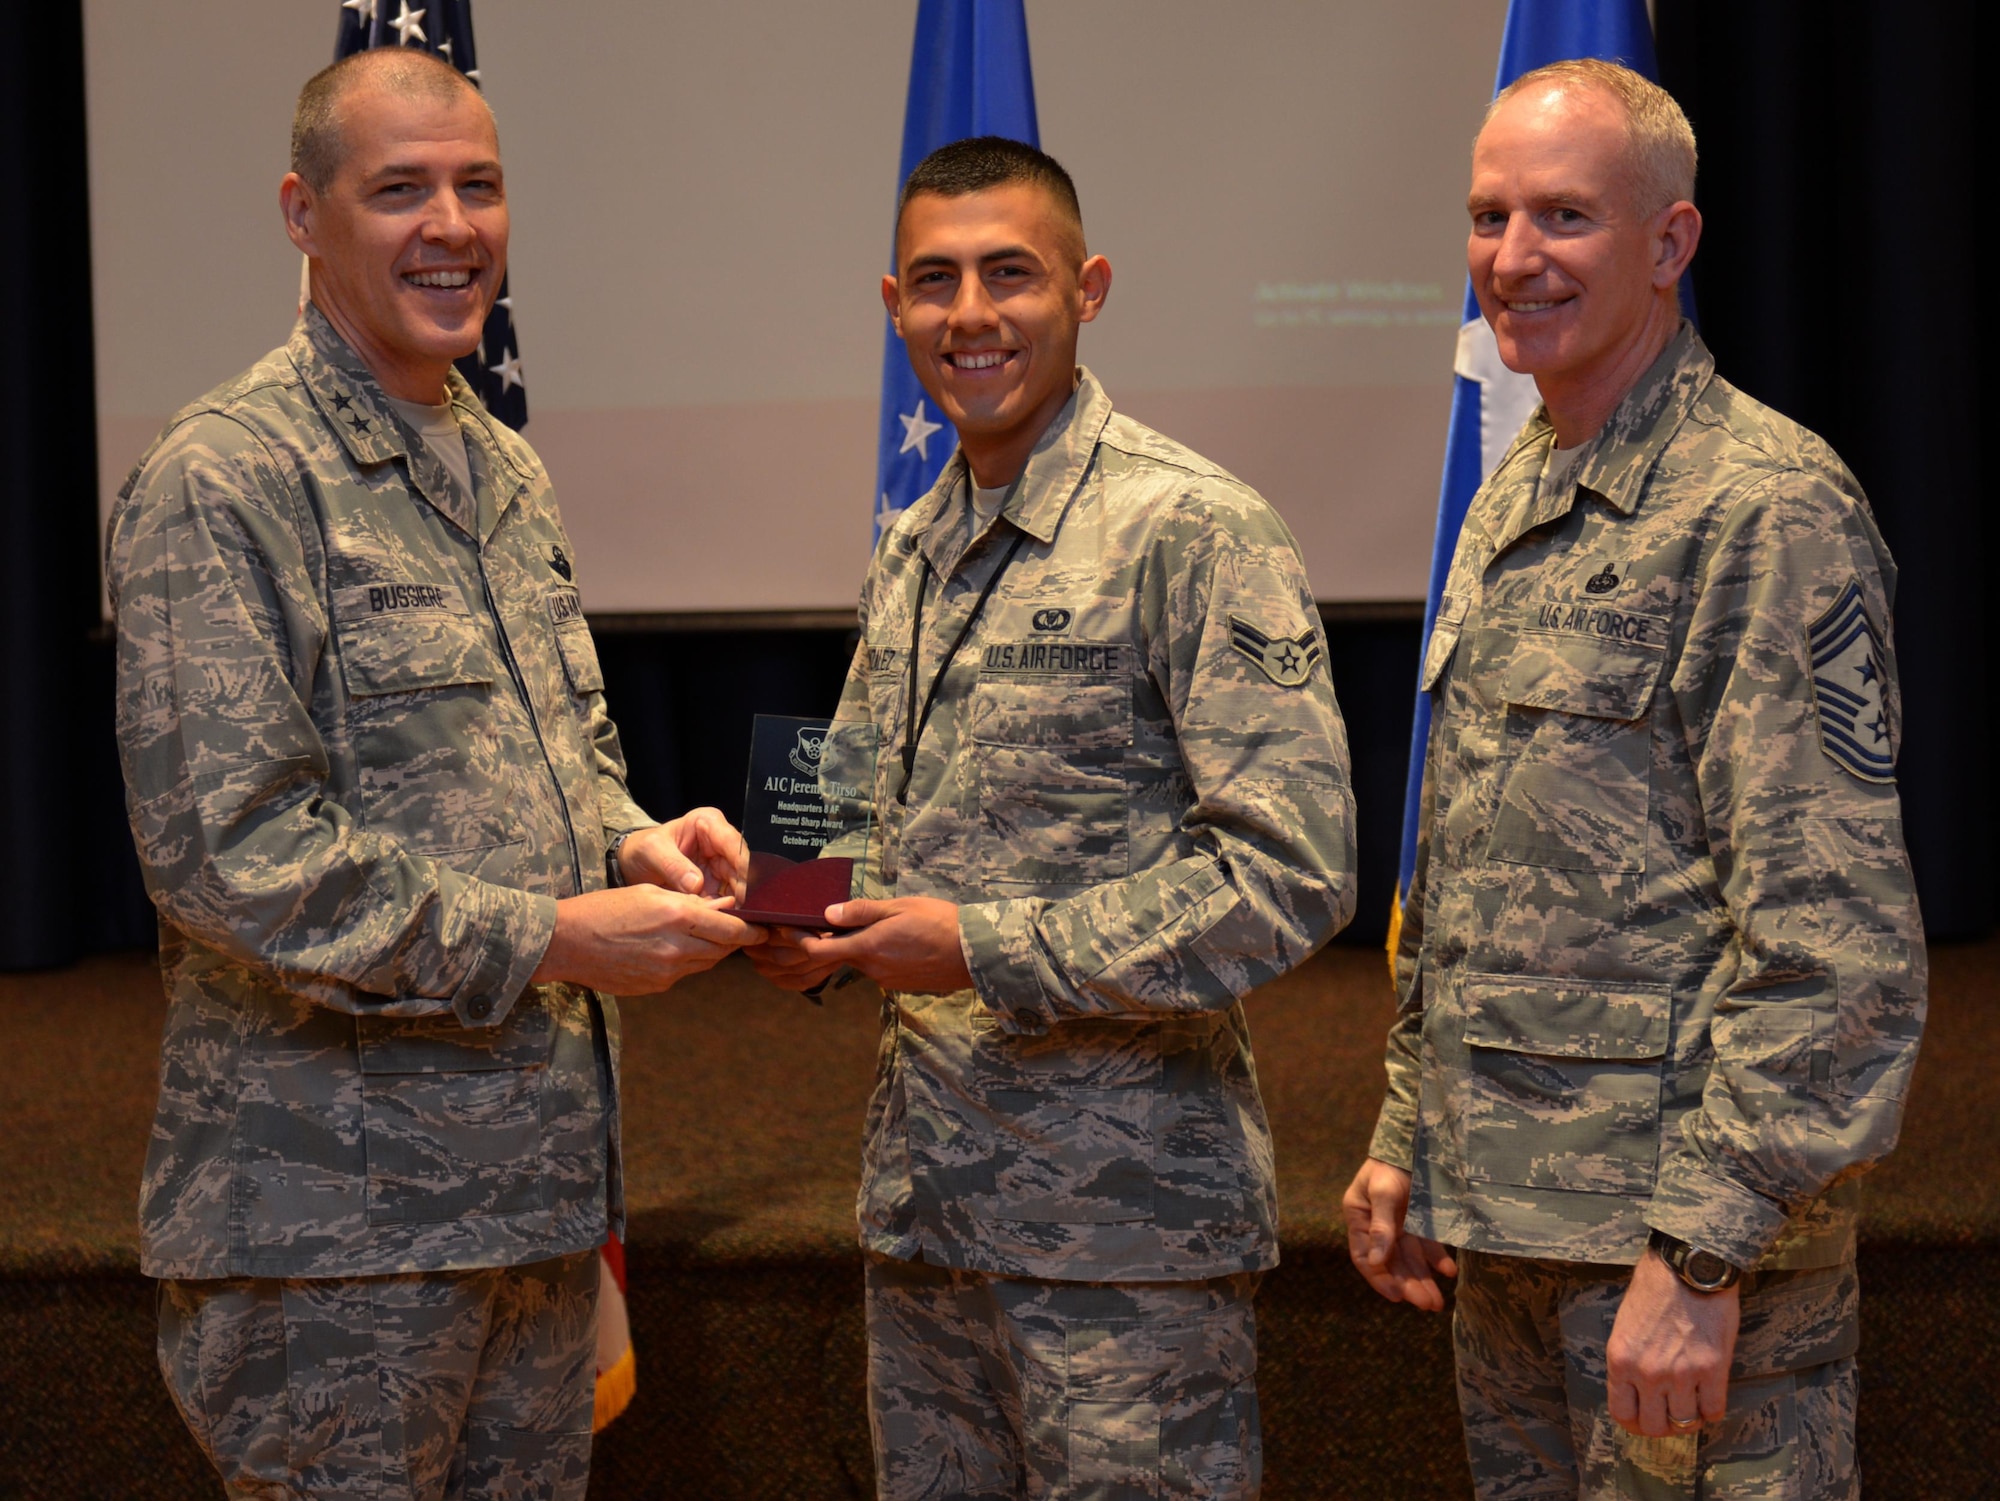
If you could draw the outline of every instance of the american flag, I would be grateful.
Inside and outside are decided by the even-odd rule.
[[[406,0],[340,0],[335,60],[378,46],[420,47],[452,62],[476,87],[481,85],[471,17],[471,0],[434,0],[415,8]],[[456,362],[461,373],[495,416],[516,430],[524,428],[528,417],[526,393],[512,318],[511,293],[504,277],[497,299],[486,320],[479,350]]]

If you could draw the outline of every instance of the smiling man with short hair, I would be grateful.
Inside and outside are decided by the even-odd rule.
[[[923,386],[956,429],[960,447],[937,484],[884,535],[861,595],[861,640],[839,712],[879,730],[880,856],[865,897],[828,910],[831,935],[777,934],[752,960],[778,983],[801,989],[850,964],[886,991],[882,1064],[868,1119],[860,1218],[867,1263],[870,1415],[885,1500],[1051,1495],[1256,1495],[1261,1467],[1252,1295],[1277,1254],[1272,1152],[1240,1000],[1303,960],[1346,922],[1354,904],[1347,750],[1313,599],[1292,537],[1262,498],[1208,461],[1120,414],[1076,357],[1079,328],[1103,311],[1112,269],[1087,250],[1073,185],[1052,158],[1013,141],[982,137],[942,148],[917,167],[903,192],[895,269],[881,293]]]
[[[142,1269],[160,1282],[160,1365],[188,1426],[236,1497],[583,1497],[591,1444],[597,1249],[620,1223],[616,994],[660,991],[762,934],[725,910],[744,873],[741,841],[713,809],[658,826],[633,802],[549,479],[529,446],[487,413],[451,364],[474,349],[505,270],[509,223],[496,131],[483,99],[448,63],[417,52],[369,51],[335,64],[303,90],[281,202],[289,237],[309,257],[311,298],[289,343],[174,417],[126,483],[110,524],[106,573],[118,627],[118,729],[131,824],[159,924],[169,1000],[156,1120],[141,1193]]]
[[[1441,1310],[1440,1276],[1458,1276],[1453,1331],[1472,1472],[1483,1501],[1576,1497],[1843,1498],[1859,1494],[1853,1451],[1859,1297],[1853,1264],[1858,1177],[1894,1145],[1925,1012],[1924,946],[1894,784],[1900,711],[1890,630],[1894,567],[1858,484],[1822,440],[1728,385],[1678,306],[1678,287],[1699,239],[1693,132],[1670,95],[1619,65],[1580,59],[1526,73],[1496,99],[1473,150],[1468,256],[1472,285],[1507,366],[1534,377],[1544,402],[1469,507],[1422,672],[1433,701],[1416,865],[1395,960],[1400,1003],[1377,1133],[1345,1200],[1354,1263],[1383,1296]]]

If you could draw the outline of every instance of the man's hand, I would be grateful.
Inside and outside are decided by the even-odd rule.
[[[741,899],[747,877],[748,849],[741,835],[717,809],[703,806],[669,822],[628,834],[618,853],[620,872],[627,885],[651,884],[673,891],[712,897],[728,894]]]
[[[704,971],[738,947],[762,942],[765,930],[746,923],[726,910],[733,897],[708,898],[663,890],[652,884],[592,893],[558,901],[555,933],[532,979],[537,982],[566,981],[621,995],[645,994],[666,990],[688,975]]]
[[[1725,1415],[1729,1372],[1740,1320],[1740,1287],[1733,1286],[1714,1293],[1699,1293],[1690,1288],[1650,1249],[1636,1267],[1616,1317],[1607,1348],[1609,1410],[1614,1420],[1631,1432],[1657,1438],[1718,1421]]]
[[[1447,1248],[1435,1241],[1405,1233],[1403,1227],[1411,1189],[1411,1174],[1372,1157],[1364,1162],[1343,1197],[1342,1206],[1348,1227],[1350,1257],[1368,1284],[1389,1301],[1404,1301],[1431,1312],[1442,1312],[1446,1303],[1437,1276],[1456,1277],[1457,1267]]]
[[[939,899],[916,897],[886,901],[854,900],[827,908],[828,925],[849,931],[819,935],[792,928],[774,929],[770,940],[750,953],[751,962],[764,977],[788,990],[808,990],[846,964],[886,988],[922,993],[942,993],[968,988],[972,982],[962,954],[956,905]]]

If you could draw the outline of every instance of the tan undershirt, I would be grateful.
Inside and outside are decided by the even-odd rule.
[[[438,405],[408,402],[390,397],[389,402],[403,419],[418,431],[427,446],[460,485],[469,498],[474,495],[465,440],[450,402]]]

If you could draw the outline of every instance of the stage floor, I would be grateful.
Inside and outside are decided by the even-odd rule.
[[[594,1495],[865,1495],[867,1434],[860,1408],[859,1273],[852,1218],[861,1118],[873,1070],[881,1000],[864,981],[815,1005],[767,987],[738,959],[667,994],[624,1002],[625,1139],[641,1399],[601,1441]],[[66,1476],[65,1488],[0,1493],[91,1495],[78,1481],[93,1470],[154,1475],[148,1495],[202,1495],[200,1464],[146,1365],[149,1308],[137,1267],[135,1196],[152,1108],[163,993],[150,955],[100,958],[61,972],[0,976],[0,1038],[15,1064],[0,1073],[0,1361],[17,1393],[73,1339],[101,1347],[18,1412],[0,1446],[0,1474]],[[1260,1300],[1270,1496],[1348,1496],[1365,1472],[1397,1477],[1372,1495],[1462,1495],[1443,1323],[1374,1301],[1344,1264],[1337,1198],[1363,1153],[1381,1091],[1381,1044],[1393,1004],[1379,954],[1333,948],[1247,1002],[1260,1073],[1277,1143],[1285,1261]],[[1989,1124],[2000,1109],[2000,941],[1934,950],[1933,1010],[1898,1153],[1871,1179],[1862,1268],[1871,1299],[1864,1339],[1863,1451],[1872,1496],[1969,1494],[1951,1476],[1983,1474],[1994,1410],[1986,1377],[1965,1392],[1942,1375],[1992,1369],[2000,1274],[2000,1174],[1993,1171]]]

